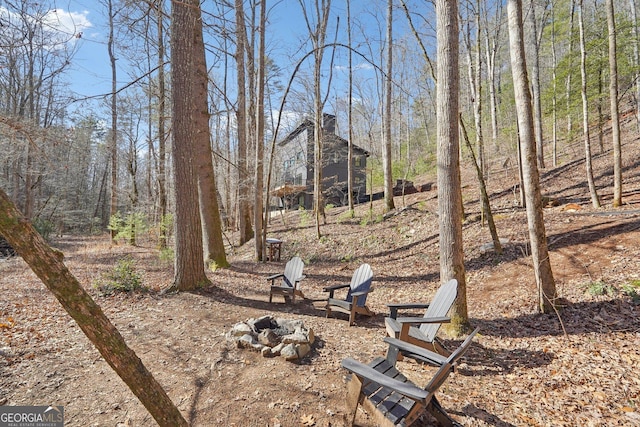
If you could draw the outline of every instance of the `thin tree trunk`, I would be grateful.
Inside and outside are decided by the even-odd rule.
[[[588,100],[587,88],[586,53],[583,16],[583,1],[579,0],[578,11],[579,16],[578,20],[580,40],[581,62],[581,87],[583,114],[583,134],[585,150],[585,163],[587,178],[592,204],[594,208],[600,207],[599,199],[595,185],[593,174],[590,136],[589,125]]]
[[[118,135],[117,124],[117,102],[116,98],[117,88],[117,76],[116,59],[114,49],[114,19],[113,0],[108,0],[109,37],[108,40],[108,51],[111,68],[111,124],[109,149],[111,154],[111,188],[110,211],[110,216],[116,215],[118,208],[118,154],[117,139]],[[112,243],[116,243],[116,239],[117,230],[112,228],[111,233]]]
[[[556,288],[549,257],[544,223],[542,201],[536,158],[536,143],[534,135],[532,106],[526,67],[522,18],[522,5],[520,0],[507,0],[510,51],[518,124],[523,162],[522,161],[529,234],[534,270],[538,291],[538,304],[541,312],[548,313],[555,311]]]
[[[160,223],[159,246],[161,250],[167,247],[168,234],[167,219],[168,210],[167,205],[166,172],[166,142],[167,138],[165,126],[166,102],[165,77],[164,66],[165,56],[163,19],[164,21],[163,0],[156,0],[157,27],[158,37],[158,138],[158,197],[160,216]]]
[[[354,208],[353,191],[353,140],[354,136],[353,127],[353,60],[351,27],[351,9],[350,11],[351,0],[346,0],[347,26],[348,46],[349,44],[348,59],[349,64],[348,67],[349,71],[348,84],[348,164],[347,169],[348,191],[348,204],[350,217],[353,218],[355,214]]]
[[[383,145],[383,164],[384,186],[385,208],[387,212],[395,209],[393,194],[392,159],[391,140],[392,87],[393,55],[393,0],[388,0],[387,13],[387,57],[385,81],[385,104]]]
[[[538,29],[538,23],[536,19],[535,8],[535,2],[532,0],[530,4],[530,15],[533,33],[532,37],[533,41],[533,49],[534,47],[532,72],[533,106],[534,128],[537,150],[537,156],[538,168],[545,169],[543,132],[542,123],[542,112],[540,88],[540,40],[543,28]]]
[[[607,10],[608,31],[609,41],[609,58],[610,80],[610,98],[611,120],[614,158],[614,178],[613,207],[620,207],[622,204],[622,175],[621,152],[620,124],[619,119],[618,96],[617,46],[615,17],[613,0],[606,0]]]
[[[248,176],[248,147],[247,124],[246,85],[245,73],[246,73],[245,57],[246,43],[246,37],[245,18],[242,0],[235,0],[236,24],[236,54],[238,89],[238,96],[236,116],[237,121],[238,155],[238,225],[240,233],[239,244],[242,245],[250,240],[253,236],[253,231],[251,227],[251,219],[249,201],[249,196],[250,188]]]
[[[45,241],[29,222],[22,217],[3,191],[0,189],[0,232],[30,267],[61,304],[65,310],[76,322],[86,336],[94,345],[105,360],[135,394],[159,425],[164,427],[187,426],[188,424],[161,386],[147,369],[132,349],[128,347],[123,337],[95,302],[66,267],[63,261],[63,254],[49,247]]]
[[[636,71],[634,74],[635,88],[635,95],[636,123],[637,131],[640,131],[640,72],[638,71],[640,67],[640,45],[636,5],[635,0],[630,0],[631,22],[631,29],[633,49],[633,66]]]
[[[483,210],[486,214],[488,224],[494,247],[494,250],[499,256],[503,251],[497,231],[491,209],[490,202],[483,173],[479,163],[474,153],[473,147],[470,141],[461,115],[459,119],[462,135],[471,155],[475,167],[480,189]]]
[[[267,220],[263,221],[262,212],[265,208],[268,216],[269,212],[269,199],[268,194],[266,205],[264,198],[264,156],[265,100],[265,52],[266,0],[262,0],[260,4],[260,13],[259,36],[258,59],[257,95],[256,106],[256,153],[255,176],[254,215],[254,229],[256,230],[255,249],[255,255],[258,260],[265,259],[266,231]]]

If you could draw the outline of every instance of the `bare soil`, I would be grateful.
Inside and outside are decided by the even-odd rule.
[[[398,210],[382,220],[382,204],[358,206],[354,220],[346,217],[344,208],[330,208],[319,240],[311,217],[302,211],[274,217],[268,235],[284,240],[282,262],[254,262],[252,242],[230,253],[231,268],[208,273],[214,286],[194,292],[161,295],[173,280],[172,265],[162,261],[152,244],[110,246],[107,237],[63,236],[52,243],[64,252],[67,266],[88,289],[193,426],[346,426],[346,373],[340,366],[341,359],[352,357],[365,362],[385,353],[384,319],[388,302],[429,302],[439,284],[437,197],[435,190],[394,199]],[[517,171],[508,168],[493,173],[489,180],[499,237],[508,239],[502,256],[480,250],[490,239],[488,229],[480,224],[476,185],[472,174],[463,175],[466,218],[464,229],[468,311],[471,325],[482,329],[462,365],[448,380],[438,394],[443,406],[461,423],[468,426],[640,426],[640,303],[627,294],[630,288],[640,290],[640,143],[635,139],[624,144],[624,207],[611,209],[611,152],[597,156],[594,163],[603,208],[591,209],[582,161],[577,161],[543,171],[542,192],[560,203],[545,210],[546,229],[557,290],[566,306],[556,314],[537,313],[536,288],[529,251],[526,214],[518,204]],[[0,405],[65,405],[66,426],[155,426],[155,421],[105,362],[69,316],[19,257],[0,261]],[[223,336],[235,322],[266,315],[302,319],[318,337],[310,355],[297,364],[236,348]],[[344,317],[325,318],[323,286],[349,281],[352,272],[364,261],[374,269],[374,289],[367,302],[376,315],[349,327]],[[285,261],[295,254],[305,260],[304,301],[286,305],[281,299],[269,304],[267,275],[282,271]],[[125,257],[131,257],[150,292],[101,296],[92,284]],[[434,370],[405,359],[399,368],[419,384],[425,384]],[[359,409],[355,424],[362,426],[375,425],[369,415]],[[440,333],[448,346],[455,347],[463,337],[452,337],[444,330]],[[566,208],[577,203],[579,210]]]

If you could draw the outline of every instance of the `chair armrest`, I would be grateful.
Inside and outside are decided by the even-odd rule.
[[[409,357],[414,358],[438,367],[443,365],[447,361],[447,357],[446,357],[434,352],[410,343],[395,338],[387,337],[383,340],[389,345],[388,360],[391,353],[395,359],[398,351]]]
[[[397,311],[400,309],[425,309],[429,307],[429,303],[395,303],[393,304],[387,304],[390,310],[390,317],[394,319],[397,317]]]
[[[338,284],[336,285],[328,286],[324,288],[323,289],[324,292],[331,292],[329,291],[345,288],[350,286],[350,284]]]
[[[373,290],[374,288],[372,287],[368,289],[368,290],[356,292],[352,293],[351,296],[355,298],[355,297],[359,297],[367,294]]]
[[[367,365],[350,358],[342,360],[342,367],[359,377],[378,384],[382,386],[387,387],[415,401],[424,401],[430,393],[425,390],[410,383],[402,382],[386,376]]]
[[[329,298],[333,298],[335,289],[336,290],[346,288],[350,286],[350,284],[336,284],[338,285],[334,285],[323,288],[324,293],[325,292],[329,292]]]
[[[450,323],[452,320],[448,317],[400,317],[395,319],[398,323],[403,324],[417,325],[435,323]]]
[[[306,275],[301,275],[301,276],[295,279],[294,282],[295,283],[299,282],[306,278]]]
[[[282,273],[278,273],[280,274],[275,274],[267,277],[266,280],[275,280],[275,279],[280,277],[284,277],[284,274]]]

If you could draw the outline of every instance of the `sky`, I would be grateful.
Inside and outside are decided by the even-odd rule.
[[[111,92],[111,72],[107,48],[108,31],[106,6],[96,0],[64,0],[64,7],[60,7],[51,13],[51,25],[58,25],[64,33],[77,35],[69,42],[75,44],[77,51],[71,62],[71,68],[67,75],[67,80],[76,99],[87,99],[91,101],[75,103],[80,109],[91,106],[103,105],[102,98]],[[282,70],[281,83],[286,85],[297,62],[309,50],[309,45],[301,49],[302,40],[309,37],[299,0],[273,0],[269,11],[267,32],[268,44],[268,55],[276,61]],[[385,7],[386,1],[372,2],[366,0],[352,2],[352,14],[354,38],[358,37],[355,33],[367,32],[373,44],[384,37],[386,13]],[[327,42],[333,41],[336,25],[340,30],[339,41],[345,43],[346,12],[343,1],[334,0],[327,38]],[[333,86],[345,86],[347,60],[346,50],[338,49],[334,66]],[[126,60],[117,60],[118,88],[132,81]],[[354,59],[354,65],[362,75],[375,76],[372,67],[356,55]],[[396,11],[396,29],[404,20],[400,11]],[[308,58],[305,65],[312,65],[312,59]],[[361,46],[362,51],[369,54],[368,49]],[[325,63],[329,62],[329,55],[325,55]]]

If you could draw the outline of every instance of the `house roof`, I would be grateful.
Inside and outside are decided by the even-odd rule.
[[[305,130],[314,128],[314,122],[306,118],[300,125],[286,136],[278,145],[283,146],[292,140],[299,134]],[[345,139],[333,133],[325,133],[324,138],[329,139],[335,140],[347,146],[348,146],[348,141]],[[355,145],[352,145],[354,151],[358,152],[363,155],[367,157],[369,156],[369,152]]]

